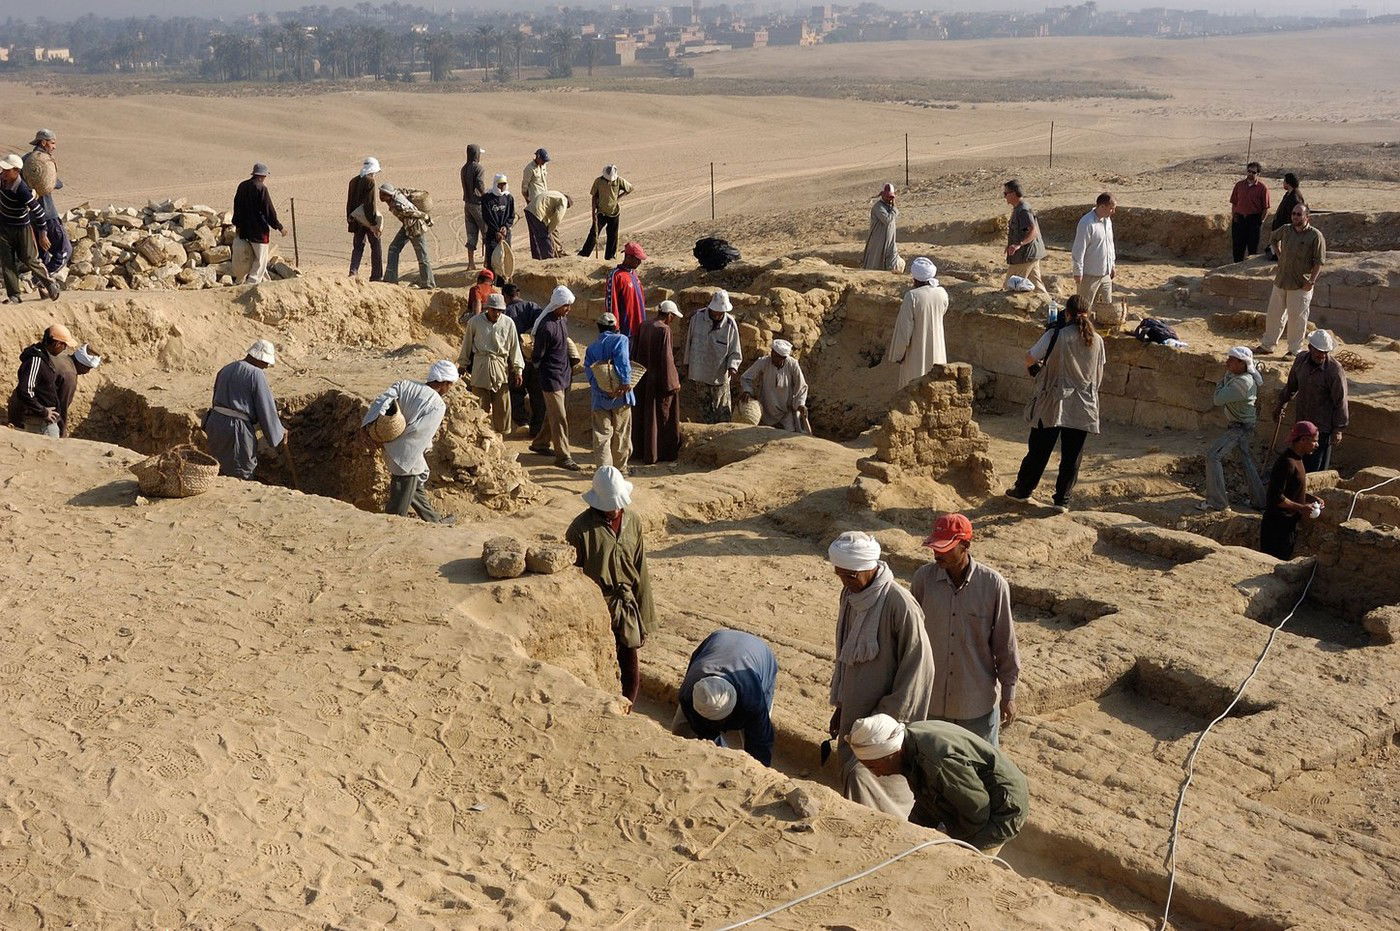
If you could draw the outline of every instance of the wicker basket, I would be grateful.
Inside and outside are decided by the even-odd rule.
[[[753,426],[759,425],[762,414],[762,408],[758,401],[752,397],[737,402],[734,406],[731,420],[735,423]]]
[[[616,368],[611,361],[605,360],[594,364],[591,369],[600,389],[605,392],[612,392],[617,390],[622,386]],[[646,368],[639,363],[632,361],[629,381],[627,386],[629,390],[635,388],[646,372]]]
[[[184,444],[148,458],[130,467],[130,471],[137,477],[139,489],[143,494],[152,497],[180,498],[198,495],[208,491],[219,474],[219,463],[215,458],[189,444]]]
[[[399,437],[406,431],[406,419],[397,401],[392,401],[382,414],[369,425],[368,432],[371,439],[376,443],[382,445],[391,442]]]

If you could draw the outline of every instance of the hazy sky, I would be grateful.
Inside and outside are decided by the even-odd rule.
[[[41,14],[53,19],[66,20],[91,12],[106,16],[149,15],[233,16],[253,11],[278,11],[296,9],[315,0],[147,0],[47,0],[40,4],[17,0],[0,0],[0,21],[9,16],[32,18]],[[1161,5],[1190,9],[1208,8],[1226,12],[1268,11],[1278,14],[1299,12],[1327,13],[1344,6],[1361,6],[1376,15],[1400,9],[1400,0],[1345,0],[1329,3],[1318,0],[1274,0],[1263,4],[1251,0],[1098,0],[1102,9],[1132,9]],[[939,0],[882,0],[891,8],[927,8],[947,10],[1035,9],[1068,4],[1074,0]],[[536,8],[551,5],[548,0],[521,3],[508,0],[487,0],[481,3],[471,3],[460,0],[408,0],[416,5],[439,10],[464,9]],[[781,6],[807,8],[793,0],[778,0]],[[585,0],[577,5],[602,7],[609,4],[602,0],[592,4]],[[355,3],[338,3],[322,0],[327,6],[351,6]]]

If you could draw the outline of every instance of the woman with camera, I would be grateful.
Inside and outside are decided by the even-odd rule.
[[[1103,340],[1095,331],[1087,307],[1076,294],[1070,297],[1060,317],[1051,325],[1026,355],[1027,371],[1035,380],[1033,393],[1026,409],[1026,420],[1031,426],[1027,453],[1022,462],[1015,484],[1004,493],[1019,502],[1031,499],[1058,441],[1060,445],[1060,461],[1053,503],[1060,512],[1068,510],[1068,498],[1077,479],[1080,456],[1088,433],[1099,433],[1098,391],[1104,374],[1105,356]]]

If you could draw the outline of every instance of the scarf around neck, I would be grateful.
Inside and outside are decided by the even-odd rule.
[[[831,689],[831,698],[834,705],[840,692],[843,679],[849,667],[874,660],[879,651],[879,614],[887,595],[895,580],[887,563],[882,560],[877,565],[877,575],[862,592],[852,593],[843,589],[838,620],[838,637],[844,620],[848,619],[844,641],[838,644],[837,660],[834,665]]]

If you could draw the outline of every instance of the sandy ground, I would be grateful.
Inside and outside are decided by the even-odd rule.
[[[935,836],[840,803],[812,754],[823,727],[835,584],[821,555],[829,537],[855,520],[879,532],[904,578],[924,558],[916,543],[934,508],[973,508],[983,549],[1011,577],[1027,655],[1025,718],[1006,739],[1032,778],[1035,815],[1008,855],[1021,877],[941,847],[784,915],[780,927],[1131,928],[1148,926],[1160,901],[1166,824],[1184,750],[1253,657],[1265,617],[1297,590],[1298,572],[1192,534],[1203,433],[1114,429],[1090,446],[1075,515],[968,500],[932,481],[895,490],[877,514],[853,511],[845,491],[870,443],[691,429],[685,462],[639,470],[637,481],[665,624],[643,656],[648,698],[633,716],[620,714],[598,593],[574,573],[488,583],[475,558],[488,535],[557,535],[578,510],[587,478],[554,468],[508,439],[542,493],[529,508],[437,530],[277,487],[224,482],[201,499],[136,506],[128,450],[75,440],[59,450],[28,436],[0,436],[0,535],[15,554],[0,570],[7,597],[1,650],[0,927],[720,927]],[[367,91],[286,98],[66,97],[0,84],[0,106],[60,133],[65,205],[181,196],[222,206],[253,159],[270,161],[278,203],[296,196],[303,262],[328,276],[247,293],[68,295],[58,307],[27,303],[0,322],[0,344],[16,351],[56,312],[112,354],[100,378],[135,386],[189,418],[212,371],[266,331],[279,340],[290,385],[342,365],[362,392],[453,352],[450,301],[331,281],[348,248],[338,205],[362,155],[378,155],[389,179],[438,194],[440,253],[456,279],[456,171],[464,143],[480,140],[514,186],[531,149],[548,145],[556,186],[580,195],[603,161],[616,161],[638,189],[623,217],[672,260],[708,225],[710,160],[715,160],[723,215],[760,254],[779,255],[862,238],[869,194],[900,162],[907,128],[916,169],[910,224],[977,223],[1002,213],[1000,179],[1022,173],[1053,204],[1111,185],[1156,206],[1219,211],[1234,171],[1207,160],[1241,145],[1253,119],[1257,153],[1323,142],[1351,153],[1400,138],[1400,103],[1374,70],[1400,32],[1386,29],[1194,42],[1070,40],[765,50],[705,60],[701,75],[894,78],[919,69],[968,80],[1055,74],[1147,85],[1171,98],[981,104],[949,110],[800,96],[740,98],[551,91],[456,95]],[[1204,760],[1176,926],[1276,928],[1394,923],[1400,863],[1394,805],[1370,803],[1394,773],[1394,658],[1321,611],[1285,643],[1244,716],[1225,722],[1221,749]],[[659,729],[688,650],[721,623],[762,632],[781,653],[779,770],[763,770],[738,754],[666,738]],[[1024,424],[1008,404],[978,411],[1000,485],[1024,450]],[[996,276],[996,247],[972,235],[939,247],[944,272],[973,283]],[[1205,257],[1136,263],[1120,284],[1145,305],[1173,274],[1199,274]],[[1270,96],[1271,65],[1306,51],[1328,65],[1306,91]],[[1375,208],[1394,183],[1340,180],[1322,189],[1335,208]],[[824,814],[805,831],[780,798],[799,782],[821,798]],[[1040,170],[1050,119],[1056,120],[1056,168]]]
[[[565,241],[578,245],[587,231],[586,191],[604,163],[615,162],[637,191],[626,202],[624,232],[637,235],[709,216],[710,162],[714,162],[720,216],[781,213],[807,205],[866,203],[883,180],[901,181],[906,132],[913,163],[924,177],[973,163],[1005,165],[1037,191],[1048,190],[1052,177],[1041,178],[1053,119],[1057,167],[1120,177],[1221,151],[1243,154],[1251,120],[1255,122],[1254,154],[1303,144],[1400,141],[1400,100],[1373,71],[1400,35],[1400,27],[1193,41],[1064,39],[1040,42],[908,43],[758,50],[702,61],[702,74],[743,77],[766,71],[820,84],[830,72],[872,80],[931,72],[944,79],[1026,78],[1066,72],[1076,80],[1125,82],[1170,95],[1169,100],[1091,99],[1029,104],[1006,102],[930,111],[898,102],[755,97],[748,98],[554,91],[442,94],[360,91],[287,97],[68,97],[7,82],[0,86],[0,105],[20,125],[46,125],[59,133],[64,205],[134,203],[177,195],[223,207],[254,160],[271,165],[274,200],[287,223],[296,197],[302,264],[337,266],[348,260],[349,239],[341,219],[346,184],[367,153],[379,157],[387,180],[432,191],[440,219],[434,236],[439,257],[455,255],[463,246],[458,173],[468,141],[485,145],[488,171],[506,173],[514,190],[533,149],[543,144],[552,152],[551,183],[581,203],[565,226]],[[1291,60],[1301,47],[1325,67],[1311,67],[1314,83],[1276,96],[1267,92],[1271,63]],[[1207,199],[1223,206],[1232,171],[1174,187],[1217,191]],[[988,179],[985,209],[1001,211],[995,179]],[[16,127],[3,141],[18,151],[29,138]],[[1338,196],[1366,199],[1362,185]]]

